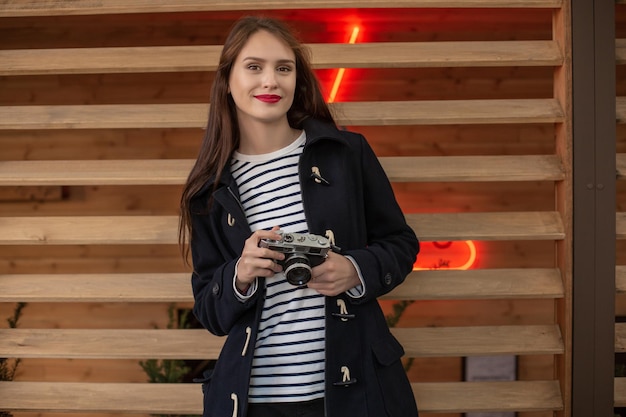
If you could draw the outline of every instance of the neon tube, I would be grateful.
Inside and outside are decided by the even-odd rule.
[[[345,68],[339,68],[339,69],[334,82],[330,93],[327,102],[330,103],[334,102],[343,78],[345,72]],[[352,31],[351,35],[348,42],[350,44],[354,44],[358,36],[360,29],[358,26],[355,26]]]

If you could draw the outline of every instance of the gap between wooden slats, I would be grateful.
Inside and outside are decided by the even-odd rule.
[[[471,8],[559,8],[562,4],[562,0],[416,0],[412,1],[404,0],[333,0],[318,1],[312,0],[293,0],[282,2],[262,0],[178,0],[174,2],[170,0],[100,0],[96,2],[92,0],[82,0],[47,2],[42,4],[41,0],[5,0],[0,11],[0,17],[33,16],[83,15],[102,14],[157,13],[208,11],[298,9],[370,8],[427,8],[431,7],[444,8],[456,7]]]
[[[0,357],[40,358],[108,359],[217,359],[226,338],[214,336],[202,329],[0,329]],[[461,357],[479,355],[538,355],[561,354],[564,348],[558,325],[518,325],[514,326],[478,326],[456,327],[392,328],[392,332],[403,346],[407,357]]]
[[[0,302],[193,302],[189,272],[176,273],[84,274],[10,274],[0,275]],[[526,268],[526,269],[479,269],[462,271],[458,270],[433,270],[413,271],[400,286],[380,298],[391,300],[439,300],[462,299],[542,299],[561,298],[565,295],[559,269]]]
[[[81,217],[59,216],[50,217],[0,217],[0,245],[34,245],[51,244],[55,245],[108,244],[178,244],[178,216],[87,216]],[[445,213],[407,214],[405,219],[423,241],[490,240],[559,240],[564,238],[565,234],[562,220],[558,212],[498,212],[494,213]]]
[[[149,185],[184,184],[193,165],[194,160],[165,160],[77,160],[55,161],[0,161],[0,186],[63,185]],[[555,155],[519,155],[517,156],[462,156],[394,157],[383,157],[379,159],[390,180],[394,182],[461,182],[484,181],[559,181],[565,178],[560,159]]]
[[[199,384],[102,383],[42,382],[0,382],[0,401],[7,410],[38,412],[111,412],[169,414],[202,414],[202,392]],[[558,381],[513,381],[509,382],[453,382],[413,383],[412,388],[421,412],[432,412],[549,411],[562,409],[563,405]]]
[[[496,100],[446,100],[366,102],[332,103],[331,108],[338,124],[343,126],[472,124],[545,123],[561,123],[564,119],[564,114],[557,100],[553,99],[500,99]],[[206,124],[208,104],[164,104],[130,105],[70,105],[48,106],[0,106],[0,129],[96,129],[119,128],[203,128]]]
[[[477,41],[445,42],[399,42],[348,44],[308,44],[312,53],[313,68],[395,68],[450,67],[549,66],[560,66],[564,60],[555,41]],[[83,74],[200,71],[216,71],[222,45],[193,46],[86,48],[9,50],[0,51],[0,75]]]

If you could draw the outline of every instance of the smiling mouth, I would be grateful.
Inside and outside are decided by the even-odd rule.
[[[255,96],[255,98],[263,102],[268,103],[277,103],[279,100],[280,102],[281,97],[277,95],[259,95]]]

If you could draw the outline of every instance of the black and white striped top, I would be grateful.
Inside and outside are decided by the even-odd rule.
[[[285,402],[306,401],[324,397],[325,325],[324,296],[306,287],[295,287],[287,282],[282,272],[266,280],[266,295],[254,355],[249,393],[249,402]],[[304,233],[308,231],[302,203],[300,183],[298,177],[298,161],[305,142],[305,132],[297,140],[287,147],[272,153],[260,155],[244,155],[234,152],[231,170],[238,186],[242,205],[252,230],[269,229],[279,225],[284,232]]]

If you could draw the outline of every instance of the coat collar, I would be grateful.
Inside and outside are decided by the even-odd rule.
[[[315,119],[309,118],[302,123],[302,127],[306,134],[305,148],[321,140],[331,140],[339,142],[345,145],[347,141],[344,135],[342,135],[340,130],[333,124]],[[219,180],[219,184],[226,186],[232,185],[234,180],[233,179],[228,166],[226,166]],[[213,187],[215,180],[215,176],[212,176],[196,195],[198,197],[208,192]]]

